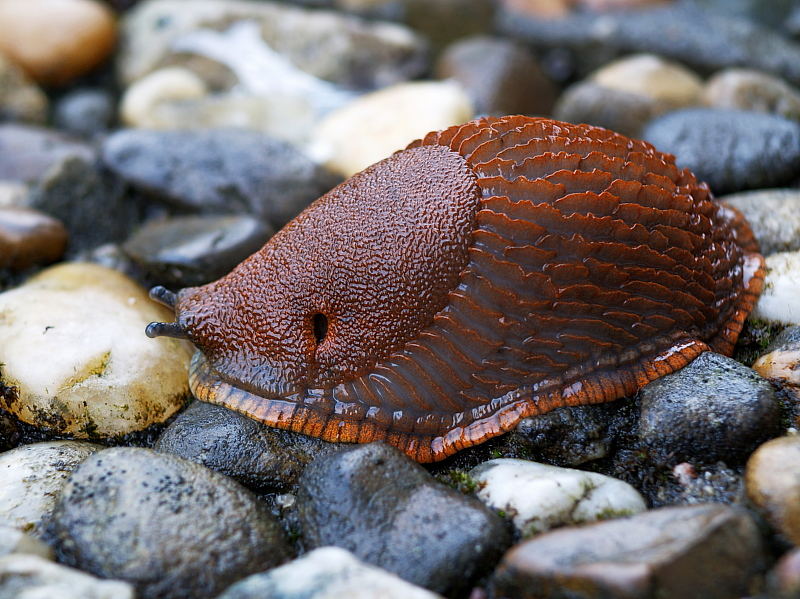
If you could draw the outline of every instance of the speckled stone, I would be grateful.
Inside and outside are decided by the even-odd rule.
[[[800,250],[800,189],[769,189],[738,193],[721,197],[719,199],[739,210],[746,218],[759,244],[762,254],[766,256],[774,253]]]

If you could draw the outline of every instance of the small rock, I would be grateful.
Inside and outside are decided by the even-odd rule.
[[[242,213],[267,220],[277,228],[281,227],[315,199],[326,192],[337,180],[289,144],[252,131],[228,129],[188,131],[153,131],[131,130],[117,132],[108,137],[103,146],[103,160],[110,169],[136,187],[181,209],[210,213]]]
[[[661,151],[675,154],[678,166],[691,169],[700,179],[708,182],[716,194],[754,188],[779,186],[792,180],[800,167],[800,124],[774,115],[755,112],[700,108],[671,112],[651,122],[644,131],[644,138]]]
[[[557,467],[524,460],[512,459],[494,459],[480,465],[471,471],[470,475],[477,485],[476,496],[494,510],[503,512],[510,518],[523,537],[531,536],[561,525],[571,525],[636,514],[645,510],[647,506],[639,493],[625,482],[596,473]]]
[[[0,597],[26,599],[44,598],[53,599],[134,599],[134,589],[128,583],[112,580],[101,580],[74,569],[57,564],[38,556],[15,554],[0,558]]]
[[[753,111],[769,113],[800,121],[800,90],[792,87],[778,77],[757,71],[746,69],[727,69],[714,75],[706,84],[703,94],[704,104],[718,108]]]
[[[778,381],[786,388],[793,389],[800,397],[800,326],[790,326],[780,333],[767,348],[765,354],[759,357],[754,363],[752,368],[765,378]]]
[[[789,324],[800,324],[800,251],[776,253],[766,257],[767,273],[763,291],[750,318]]]
[[[544,73],[532,53],[524,47],[509,40],[481,36],[460,40],[448,47],[439,59],[436,68],[437,77],[444,79],[453,79],[460,83],[470,98],[476,113],[501,115],[514,114],[547,115],[551,113],[556,95],[555,86]]]
[[[12,121],[42,124],[47,120],[48,102],[46,95],[34,84],[16,67],[5,58],[0,51],[0,121]]]
[[[103,448],[99,445],[74,441],[55,441],[26,445],[0,454],[0,478],[4,482],[0,488],[0,522],[39,537],[44,533],[58,497],[69,475],[79,464],[93,453]]]
[[[789,16],[796,4],[795,0],[773,0],[766,2],[759,0],[689,0],[690,2],[707,11],[713,11],[718,13],[740,17],[752,22],[761,23],[775,29],[780,28]]]
[[[182,107],[183,101],[204,97],[209,91],[204,81],[191,70],[181,67],[166,67],[152,72],[133,83],[125,92],[120,102],[120,117],[123,123],[132,127],[158,129],[174,128],[169,120],[161,118],[158,113],[161,103],[176,102],[178,110]]]
[[[0,207],[24,207],[28,205],[29,190],[27,184],[16,181],[6,181],[0,180]]]
[[[792,189],[768,189],[740,193],[724,196],[719,199],[739,210],[744,215],[758,242],[762,253],[766,256],[779,252],[800,250],[800,190]]]
[[[501,520],[478,501],[438,483],[420,466],[412,462],[396,449],[380,442],[353,447],[316,460],[309,465],[301,477],[297,499],[304,540],[310,548],[333,545],[349,550],[358,558],[396,574],[405,580],[440,593],[454,593],[465,590],[474,578],[490,568],[507,543],[508,536]]]
[[[767,576],[768,588],[768,597],[775,599],[795,599],[800,596],[800,548],[795,548],[784,554]]]
[[[67,231],[59,221],[35,210],[20,208],[0,208],[0,268],[9,268],[13,270],[23,270],[35,264],[45,264],[56,261],[63,255],[67,242]]]
[[[714,503],[739,504],[744,498],[744,487],[741,472],[728,467],[722,462],[710,465],[705,465],[683,462],[674,466],[669,476],[658,476],[655,489],[649,491],[649,497],[654,507]]]
[[[464,90],[455,82],[422,81],[401,84],[362,96],[326,117],[317,128],[315,137],[312,141],[312,155],[333,171],[345,177],[349,177],[398,150],[431,131],[440,130],[469,120],[474,115],[471,103]]]
[[[493,587],[496,597],[535,598],[580,597],[584,599],[619,598],[642,599],[665,597],[704,599],[727,599],[748,595],[750,582],[766,562],[758,527],[744,510],[716,504],[707,504],[702,506],[662,508],[631,517],[549,532],[517,545],[506,554],[494,576]]]
[[[266,426],[222,407],[198,401],[193,403],[166,428],[154,445],[155,450],[180,456],[235,479],[244,485],[260,492],[286,491],[295,485],[304,468],[317,456],[326,455],[338,447],[334,444],[328,443],[317,438]]]
[[[800,436],[786,436],[770,440],[757,449],[748,460],[745,473],[745,484],[748,497],[764,514],[772,526],[794,544],[800,544]]]
[[[272,234],[272,229],[258,220],[247,216],[189,216],[148,223],[127,240],[123,247],[125,252],[154,280],[170,287],[184,287],[204,285],[225,275],[244,259],[262,247]]]
[[[779,433],[781,420],[780,406],[770,384],[750,369],[727,357],[707,351],[683,369],[652,382],[640,390],[641,412],[639,423],[639,436],[642,442],[656,458],[668,461],[695,460],[707,463],[719,460],[734,463],[747,455],[762,442]]]
[[[279,524],[250,492],[230,479],[186,460],[140,448],[118,447],[99,452],[87,460],[72,474],[59,500],[53,522],[60,561],[102,577],[115,577],[133,584],[141,599],[215,598],[224,588],[245,576],[276,566],[288,557],[289,552]]]
[[[90,138],[106,131],[114,119],[115,108],[113,99],[108,92],[101,89],[78,89],[67,94],[58,101],[55,107],[54,116],[55,125],[59,128],[75,135]]]
[[[52,551],[50,547],[40,540],[30,536],[15,528],[0,525],[0,558],[10,554],[20,554],[35,555],[47,559],[52,559]]]
[[[51,130],[13,124],[0,124],[0,154],[3,158],[0,162],[0,179],[21,182],[34,182],[40,179],[48,170],[69,158],[77,158],[90,163],[95,161],[96,154],[91,146],[83,142],[75,140]],[[14,0],[0,0],[3,6]]]
[[[116,22],[113,13],[102,3],[92,0],[38,0],[34,2],[20,2],[13,0],[1,0],[0,5],[0,50],[20,66],[37,82],[47,85],[62,85],[89,71],[106,59],[114,47],[116,40]]]
[[[421,75],[428,67],[424,42],[408,28],[396,24],[374,23],[328,11],[313,11],[272,2],[251,2],[239,0],[210,0],[195,4],[187,11],[183,0],[151,0],[140,3],[125,15],[122,23],[123,41],[118,57],[118,73],[123,83],[128,85],[155,69],[165,66],[184,66],[196,71],[196,54],[183,52],[181,42],[197,32],[217,32],[247,21],[255,23],[261,31],[264,47],[284,57],[288,62],[315,77],[353,89],[374,89]],[[249,60],[250,55],[241,55],[241,61]]]
[[[0,405],[23,421],[58,434],[68,434],[83,438],[116,436],[143,429],[167,419],[182,406],[188,394],[187,371],[191,350],[189,343],[168,338],[148,339],[142,332],[150,321],[169,321],[174,317],[167,309],[150,300],[144,290],[125,276],[106,268],[86,263],[65,263],[46,270],[19,287],[0,294]]]
[[[347,551],[336,547],[326,547],[316,549],[289,563],[265,573],[253,575],[229,588],[217,599],[262,599],[268,597],[272,599],[338,599],[344,597],[352,599],[367,599],[379,597],[383,599],[436,599],[440,596],[409,583],[386,571],[364,564]]]

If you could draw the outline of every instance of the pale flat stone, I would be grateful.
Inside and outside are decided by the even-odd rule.
[[[640,494],[630,485],[614,478],[591,472],[557,467],[519,459],[495,459],[482,464],[471,471],[470,475],[477,484],[477,496],[490,507],[503,512],[511,518],[516,528],[525,536],[536,534],[560,525],[575,524],[636,514],[645,510],[647,506]]]
[[[130,279],[111,269],[88,263],[65,263],[44,271],[20,287],[0,294],[0,380],[7,390],[0,398],[0,406],[27,423],[83,438],[113,436],[136,431],[165,420],[183,405],[188,394],[187,370],[192,349],[187,342],[166,338],[148,339],[143,331],[150,321],[170,321],[175,318],[168,310],[150,300],[144,289]]]
[[[767,273],[763,291],[750,318],[790,324],[800,324],[800,251],[771,254],[766,259]]]
[[[40,540],[26,534],[16,528],[0,525],[0,557],[10,554],[22,554],[35,555],[47,559],[52,559],[53,555],[52,549]]]
[[[179,67],[167,67],[155,71],[140,79],[127,89],[120,102],[120,117],[123,123],[130,126],[144,128],[169,128],[169,123],[159,119],[157,114],[154,115],[160,104],[204,97],[208,92],[205,82],[193,72],[185,68]]]

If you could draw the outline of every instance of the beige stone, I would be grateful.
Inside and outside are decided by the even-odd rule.
[[[159,107],[164,104],[175,103],[179,105],[181,101],[205,97],[208,92],[206,84],[200,77],[190,70],[180,67],[167,67],[153,72],[137,81],[127,89],[120,103],[120,116],[123,123],[129,126],[144,128],[170,128],[170,121],[159,118]]]
[[[800,436],[786,436],[769,441],[758,448],[749,459],[746,467],[745,480],[747,495],[756,506],[761,509],[773,526],[795,544],[800,544]]]

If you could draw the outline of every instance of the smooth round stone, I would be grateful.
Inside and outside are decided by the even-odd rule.
[[[345,597],[352,599],[436,599],[441,596],[413,585],[386,571],[364,564],[346,550],[335,547],[324,547],[308,552],[302,557],[268,572],[251,576],[230,587],[217,599],[300,599],[339,599]]]
[[[723,196],[718,199],[737,209],[744,215],[758,242],[763,255],[767,256],[773,253],[800,250],[800,189],[766,189]]]
[[[800,251],[776,253],[766,257],[767,273],[763,291],[750,318],[789,324],[800,324]]]
[[[318,456],[326,455],[339,447],[335,444],[329,443],[317,438],[266,426],[223,407],[197,401],[180,414],[162,433],[153,447],[157,451],[174,454],[231,477],[249,488],[261,492],[287,491],[296,485],[298,479],[307,465]]]
[[[495,459],[486,462],[471,470],[469,475],[475,483],[477,497],[493,510],[507,514],[523,537],[535,535],[561,525],[572,525],[631,515],[644,511],[647,507],[643,498],[633,487],[622,481],[596,473],[557,467],[519,459]]]
[[[764,354],[754,362],[752,368],[765,378],[778,381],[785,387],[789,387],[800,390],[800,326],[790,326],[780,333],[767,348]]]
[[[479,502],[435,481],[427,471],[394,448],[381,442],[352,447],[317,459],[308,466],[301,477],[297,497],[298,513],[306,546],[312,548],[333,545],[349,550],[359,559],[394,573],[407,581],[437,592],[455,595],[466,590],[474,579],[490,569],[508,542],[507,532],[500,518]]]
[[[182,406],[188,394],[187,372],[191,349],[187,342],[168,338],[148,339],[143,332],[150,321],[170,321],[175,317],[165,308],[150,300],[144,289],[120,273],[90,263],[66,263],[46,270],[19,287],[0,294],[0,361],[3,365],[0,383],[0,405],[23,421],[58,434],[69,434],[80,438],[116,436],[144,429],[167,419]]]
[[[247,257],[262,247],[272,234],[271,227],[254,218],[247,216],[188,216],[147,223],[124,243],[123,250],[156,281],[168,286],[180,287],[199,286],[217,279],[226,274]]]
[[[159,106],[164,103],[175,102],[181,107],[182,101],[205,97],[209,91],[204,81],[191,70],[181,67],[166,67],[150,73],[135,82],[127,88],[120,102],[120,119],[124,124],[132,127],[162,129],[172,128],[171,123],[158,114]]]
[[[775,114],[800,121],[800,90],[789,85],[781,78],[758,71],[747,69],[727,69],[714,75],[706,84],[702,97],[704,104],[718,108],[755,111]]]
[[[6,526],[0,525],[0,558],[10,554],[18,554],[35,555],[47,559],[52,559],[53,555],[52,549],[46,544],[40,540],[26,534],[18,529]]]
[[[47,96],[34,84],[28,78],[23,72],[10,62],[0,52],[0,121],[15,121],[42,124],[47,120],[48,104]]]
[[[467,94],[458,83],[446,81],[420,81],[401,84],[362,96],[328,115],[318,126],[311,144],[311,154],[330,169],[346,178],[404,148],[411,142],[422,137],[429,132],[439,130],[465,122],[473,117],[473,109]]]
[[[734,463],[746,456],[763,441],[778,433],[781,423],[780,405],[770,384],[750,369],[730,358],[707,351],[681,370],[652,382],[640,390],[641,410],[639,422],[639,438],[652,454],[664,460],[694,460],[709,463],[719,460]]]
[[[35,264],[45,264],[56,261],[63,255],[67,242],[67,232],[64,226],[57,220],[36,210],[20,208],[0,208],[0,268],[9,268],[13,270],[23,270]]]
[[[3,483],[0,487],[0,524],[11,526],[27,533],[38,538],[44,533],[58,497],[71,472],[84,460],[96,451],[103,449],[102,446],[78,441],[55,441],[22,446],[0,454],[0,479]]]
[[[700,179],[709,183],[713,191],[718,194],[748,189],[779,186],[795,178],[800,167],[800,124],[775,115],[748,111],[696,108],[669,113],[651,122],[644,131],[644,138],[661,151],[675,154],[677,165],[691,169]]]
[[[114,577],[133,584],[140,599],[215,598],[224,588],[247,575],[270,569],[287,559],[289,552],[281,527],[254,495],[232,480],[187,460],[141,448],[118,447],[97,453],[82,464],[71,476],[59,500],[52,525],[60,561],[104,578]]]
[[[505,39],[480,36],[460,40],[448,47],[439,59],[436,68],[436,76],[441,79],[454,79],[461,84],[470,98],[475,112],[481,114],[494,114],[498,115],[515,114],[547,115],[551,113],[556,95],[556,88],[544,73],[533,55],[525,47]]]
[[[493,596],[526,599],[554,599],[569,596],[584,599],[646,599],[657,597],[720,599],[747,596],[752,580],[763,569],[766,559],[758,527],[746,511],[718,504],[707,504],[699,506],[664,508],[645,512],[632,517],[551,531],[517,545],[506,554],[494,575],[492,586]]]
[[[34,182],[40,179],[48,170],[69,158],[75,158],[88,162],[94,162],[96,155],[94,149],[84,142],[76,140],[51,130],[14,124],[0,124],[0,154],[3,158],[0,162],[0,179],[22,182]]]
[[[253,131],[230,129],[211,129],[191,131],[160,131],[126,130],[114,133],[105,140],[102,151],[103,160],[107,167],[135,187],[182,210],[210,213],[244,213],[269,222],[276,228],[281,227],[314,200],[329,190],[337,180],[290,144]]]
[[[77,77],[90,71],[110,54],[116,42],[116,24],[114,15],[103,3],[93,0],[32,0],[25,2],[14,0],[0,0],[0,50],[17,63],[38,82],[47,85],[62,85]]]
[[[0,598],[37,599],[134,599],[134,589],[129,584],[119,581],[101,580],[74,569],[57,564],[38,556],[15,554],[0,558]]]
[[[748,497],[765,515],[774,528],[796,545],[800,543],[800,436],[787,436],[771,440],[757,449],[748,460],[745,473],[745,482]]]
[[[109,93],[101,89],[79,89],[65,95],[56,104],[54,114],[55,125],[59,128],[75,135],[90,138],[107,130],[110,126],[114,118],[115,108],[113,99]]]
[[[800,548],[794,548],[783,555],[767,576],[768,586],[768,596],[775,599],[792,599],[800,596]]]

